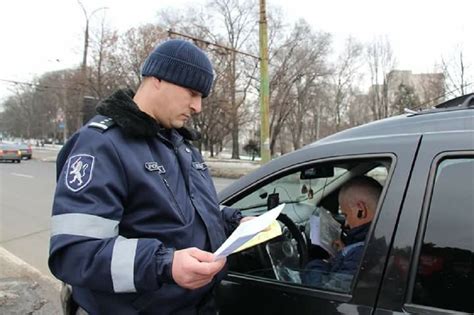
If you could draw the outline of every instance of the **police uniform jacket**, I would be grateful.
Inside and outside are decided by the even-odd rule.
[[[193,138],[193,133],[185,129],[163,129],[150,116],[140,111],[133,101],[133,92],[129,90],[120,90],[99,105],[97,116],[73,135],[60,152],[57,161],[58,180],[53,204],[49,267],[56,277],[73,286],[73,296],[75,301],[90,314],[192,314],[201,308],[212,287],[222,276],[223,270],[211,284],[196,290],[183,289],[174,283],[171,274],[172,257],[175,250],[194,247],[213,252],[219,247],[241,219],[241,213],[231,208],[219,208],[216,192],[208,170],[199,153],[188,141]]]

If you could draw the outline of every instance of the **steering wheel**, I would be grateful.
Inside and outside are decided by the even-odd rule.
[[[303,236],[303,235],[294,222],[284,213],[280,213],[280,214],[277,218],[287,229],[290,235],[283,235],[283,237],[288,239],[282,243],[283,251],[286,255],[290,255],[294,253],[295,246],[299,257],[299,267],[304,268],[308,262],[308,249],[306,241]],[[282,232],[285,234],[285,231]],[[295,244],[293,240],[296,242]],[[288,248],[284,249],[288,246]]]
[[[282,235],[279,236],[267,242],[257,245],[256,248],[262,264],[272,268],[278,280],[277,269],[280,267],[285,267],[293,269],[303,269],[306,265],[308,261],[308,250],[306,242],[301,232],[293,221],[285,214],[281,213],[277,218],[278,221],[282,223]]]

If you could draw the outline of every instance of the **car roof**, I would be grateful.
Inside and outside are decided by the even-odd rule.
[[[474,94],[469,94],[440,104],[431,109],[417,112],[413,111],[409,113],[376,121],[342,131],[307,145],[299,149],[272,160],[259,168],[243,177],[238,181],[222,190],[218,194],[221,199],[225,199],[236,191],[252,183],[258,182],[263,175],[272,173],[289,165],[294,165],[312,158],[314,152],[320,151],[321,147],[330,144],[340,142],[344,143],[357,142],[364,139],[370,141],[377,138],[386,139],[401,137],[405,138],[411,135],[418,137],[421,135],[429,133],[442,133],[458,131],[474,132]]]
[[[417,112],[411,111],[409,113],[388,118],[376,121],[342,131],[324,138],[309,145],[310,146],[339,141],[354,140],[361,138],[382,137],[413,134],[438,133],[443,132],[474,130],[474,92],[454,99],[449,100],[434,107],[434,108]]]

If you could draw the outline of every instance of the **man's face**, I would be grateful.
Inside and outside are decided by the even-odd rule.
[[[192,114],[200,113],[201,109],[201,105],[202,97],[201,93],[161,80],[160,83],[160,98],[159,105],[154,108],[154,115],[165,128],[180,128],[184,126],[186,122],[190,119]]]

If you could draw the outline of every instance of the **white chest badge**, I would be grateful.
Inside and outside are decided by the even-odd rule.
[[[67,167],[67,171],[65,179],[65,184],[71,191],[76,192],[82,189],[89,184],[92,178],[93,167],[95,158],[93,156],[86,154],[79,154],[73,156],[68,159]]]
[[[158,171],[159,174],[163,174],[167,172],[166,171],[163,165],[160,165],[156,162],[146,162],[145,164],[145,168],[150,172]]]

